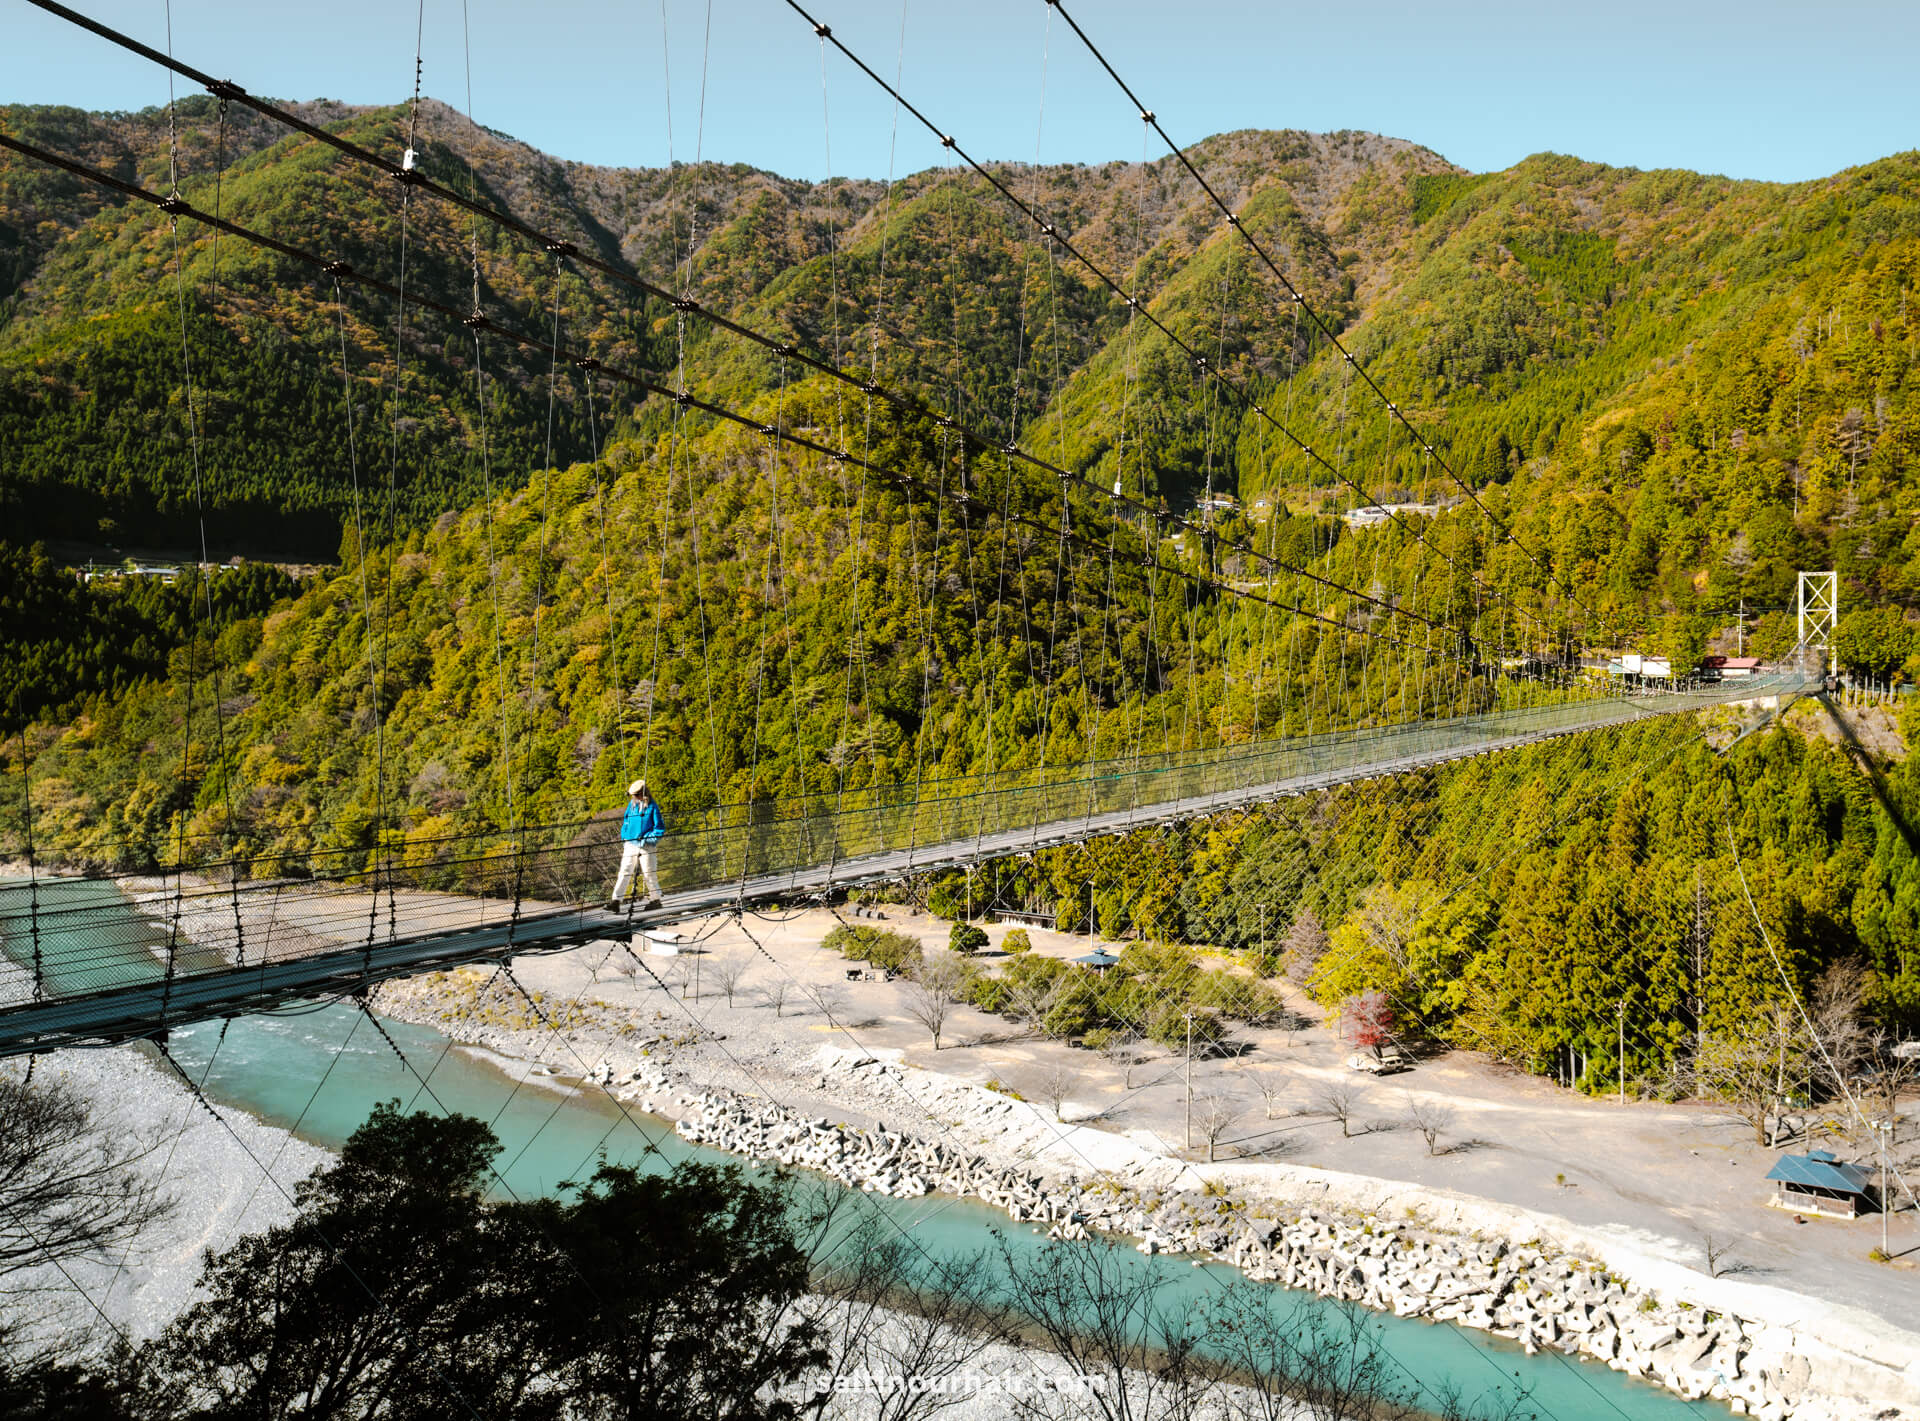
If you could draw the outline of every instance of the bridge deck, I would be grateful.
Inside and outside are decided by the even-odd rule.
[[[1242,747],[1103,770],[1059,782],[781,819],[712,823],[670,841],[664,907],[623,915],[583,903],[510,913],[500,898],[428,893],[353,879],[187,887],[176,880],[45,880],[24,911],[14,886],[10,911],[0,912],[0,941],[15,964],[14,1004],[0,1010],[0,1056],[144,1036],[195,1021],[261,1010],[294,1000],[353,993],[381,980],[605,940],[738,906],[809,895],[1198,817],[1659,715],[1812,689],[1809,678],[1788,675],[1655,699],[1614,699]],[[536,865],[535,885],[578,900],[603,890],[614,846],[604,837],[568,846],[564,858]]]

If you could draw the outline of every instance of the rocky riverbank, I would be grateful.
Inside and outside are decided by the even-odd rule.
[[[1774,1289],[1744,1287],[1772,1303],[1749,1310],[1719,1300],[1726,1287],[1683,1269],[1666,1268],[1656,1288],[1633,1265],[1569,1243],[1551,1222],[1454,1199],[1447,1208],[1362,1178],[1289,1166],[1191,1165],[1153,1138],[1064,1124],[1020,1099],[872,1053],[825,1044],[732,1040],[697,1026],[687,1013],[560,998],[534,1001],[481,970],[383,987],[380,1006],[500,1055],[543,1063],[539,1069],[595,1082],[648,1112],[676,1119],[685,1137],[746,1157],[813,1169],[856,1188],[905,1196],[934,1192],[974,1197],[1068,1239],[1100,1232],[1134,1238],[1142,1250],[1216,1258],[1255,1277],[1392,1312],[1479,1328],[1522,1345],[1590,1358],[1690,1397],[1723,1400],[1738,1414],[1852,1421],[1920,1415],[1920,1361],[1892,1328],[1861,1346],[1833,1345],[1835,1308]]]
[[[936,1192],[981,1199],[1017,1220],[1047,1224],[1050,1237],[1084,1239],[1093,1231],[1137,1237],[1140,1251],[1199,1255],[1232,1265],[1254,1278],[1410,1317],[1449,1321],[1513,1339],[1530,1354],[1551,1347],[1657,1382],[1687,1399],[1710,1397],[1767,1420],[1862,1414],[1857,1406],[1811,1394],[1806,1366],[1761,1322],[1666,1303],[1587,1260],[1500,1239],[1466,1240],[1371,1216],[1314,1212],[1279,1214],[1207,1191],[1143,1192],[1111,1179],[1060,1184],[905,1132],[855,1129],[726,1092],[706,1092],[677,1129],[684,1138],[749,1158],[817,1170],[853,1188],[908,1198]],[[640,1072],[639,1087],[665,1095],[673,1089],[667,1071],[657,1067]]]

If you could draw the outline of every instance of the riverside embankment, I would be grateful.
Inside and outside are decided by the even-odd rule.
[[[1660,1386],[1677,1397],[1724,1400],[1736,1414],[1850,1420],[1920,1413],[1920,1354],[1910,1333],[1799,1295],[1695,1274],[1523,1210],[1299,1166],[1191,1163],[1138,1136],[1063,1124],[1032,1104],[880,1054],[832,1044],[732,1043],[673,1007],[613,1007],[586,997],[524,996],[501,980],[476,973],[410,980],[382,990],[381,1010],[431,1025],[496,1056],[538,1062],[534,1069],[593,1081],[640,1110],[674,1119],[683,1138],[745,1157],[814,1169],[864,1192],[905,1199],[939,1194],[977,1200],[1064,1238],[1099,1232],[1133,1237],[1144,1252],[1207,1259],[1292,1288],[1512,1340],[1524,1351],[1581,1357]]]

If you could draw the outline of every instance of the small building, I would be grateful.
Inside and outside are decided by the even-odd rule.
[[[1349,527],[1357,530],[1379,526],[1400,515],[1434,519],[1456,506],[1454,501],[1441,501],[1433,503],[1377,503],[1354,508],[1342,515]]]
[[[1815,1150],[1806,1155],[1784,1155],[1764,1178],[1780,1186],[1768,1203],[1775,1208],[1852,1219],[1862,1212],[1862,1205],[1877,1206],[1870,1185],[1870,1172],[1864,1167],[1839,1162],[1835,1156],[1825,1150]]]
[[[1747,679],[1757,674],[1761,664],[1758,657],[1707,656],[1702,659],[1700,666],[1703,676],[1709,679]]]
[[[998,907],[991,910],[994,917],[1003,922],[1050,929],[1056,926],[1057,920],[1056,913],[1030,909]]]
[[[1083,965],[1095,971],[1104,971],[1118,964],[1119,958],[1106,952],[1103,947],[1090,953],[1072,959],[1076,964]]]
[[[1617,660],[1609,660],[1608,671],[1611,676],[1666,679],[1671,677],[1671,664],[1668,658],[1629,653]]]

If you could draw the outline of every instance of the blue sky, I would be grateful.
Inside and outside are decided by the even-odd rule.
[[[1750,178],[1798,181],[1920,145],[1920,87],[1908,72],[1920,44],[1917,0],[1842,0],[1792,6],[1773,0],[1619,0],[1605,6],[1495,0],[1453,5],[1367,0],[1306,5],[1219,0],[1069,0],[1074,14],[1180,142],[1235,128],[1369,129],[1420,142],[1473,171],[1497,169],[1544,149],[1635,168],[1680,167]],[[474,117],[558,156],[597,163],[659,165],[671,155],[740,161],[802,178],[834,173],[882,177],[939,163],[940,148],[903,116],[896,139],[890,102],[841,59],[829,55],[823,95],[819,40],[782,0],[666,0],[665,32],[659,0],[467,0]],[[1142,127],[1124,98],[1040,0],[826,0],[807,6],[928,113],[979,157],[1085,162],[1142,156]],[[411,92],[416,4],[397,0],[172,0],[173,51],[182,59],[274,97],[394,102]],[[133,109],[166,101],[165,74],[18,0],[0,0],[0,100]],[[423,55],[426,92],[465,107],[467,61],[461,0],[425,0]],[[164,49],[167,0],[73,0],[75,8]]]

